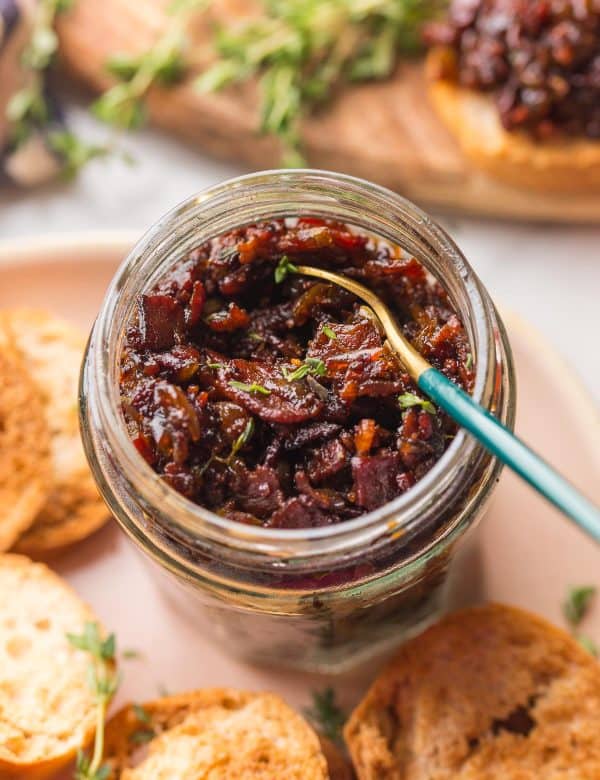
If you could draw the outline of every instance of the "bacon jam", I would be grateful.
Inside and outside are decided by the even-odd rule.
[[[296,265],[303,263],[333,270],[364,282],[390,305],[408,338],[429,361],[466,390],[471,390],[474,376],[469,344],[462,324],[441,286],[432,280],[421,264],[395,247],[336,222],[307,217],[249,225],[207,241],[169,271],[149,293],[138,297],[135,316],[128,325],[121,361],[121,399],[129,434],[138,451],[168,484],[195,503],[232,520],[272,528],[318,527],[341,522],[373,510],[405,492],[427,473],[445,451],[456,431],[452,421],[422,396],[387,345],[377,325],[356,297],[338,286],[295,274]]]
[[[542,139],[562,134],[600,139],[600,0],[452,0],[446,22],[429,24],[425,34],[427,43],[442,47],[436,60],[437,77],[455,81],[463,87],[492,93],[504,127],[508,130],[525,130]]]

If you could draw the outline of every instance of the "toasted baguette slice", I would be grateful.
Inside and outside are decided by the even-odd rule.
[[[498,112],[491,97],[482,92],[462,88],[450,80],[431,78],[429,88],[429,96],[438,114],[457,140],[465,156],[480,168],[498,179],[518,187],[556,193],[582,193],[600,191],[600,142],[588,139],[568,138],[544,142],[536,140],[523,132],[508,132],[502,126]],[[428,54],[427,71],[434,74],[440,71],[437,65],[438,52],[434,49]]]
[[[42,403],[37,388],[29,376],[20,354],[14,344],[12,333],[0,318],[0,552],[8,549],[31,524],[48,497],[51,476],[50,453],[50,437]]]
[[[306,722],[279,697],[268,693],[251,693],[228,689],[208,689],[165,698],[144,704],[142,709],[128,706],[111,718],[106,731],[106,752],[112,771],[112,780],[182,780],[209,777],[214,780],[324,780],[329,777],[326,762],[320,748],[318,737]],[[141,742],[147,742],[140,751]]]
[[[600,664],[567,634],[540,618],[517,609],[499,605],[489,605],[453,614],[403,646],[394,661],[380,674],[345,726],[345,735],[359,780],[539,780],[594,780],[600,777]]]
[[[67,632],[81,634],[85,623],[97,621],[91,611],[65,583],[45,565],[33,562],[22,556],[7,554],[0,556],[0,777],[4,780],[27,780],[50,777],[72,759],[77,749],[86,745],[94,730],[96,709],[94,699],[89,689],[87,675],[89,660],[87,654],[72,647],[66,637]]]
[[[84,538],[103,525],[108,516],[108,510],[99,495],[88,467],[80,438],[78,420],[78,379],[86,339],[78,329],[42,310],[16,309],[4,313],[32,376],[42,396],[51,437],[54,478],[52,491],[33,524],[16,544],[15,551],[32,556],[43,555]]]

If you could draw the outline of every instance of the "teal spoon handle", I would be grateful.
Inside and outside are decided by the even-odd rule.
[[[467,394],[436,369],[430,367],[419,376],[418,384],[425,394],[452,417],[458,424],[467,430],[489,450],[562,511],[597,542],[600,542],[600,511],[572,485],[492,415],[480,406]]]

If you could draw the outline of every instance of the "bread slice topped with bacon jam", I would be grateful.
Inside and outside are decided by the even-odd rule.
[[[425,36],[433,48],[428,55],[427,66],[431,99],[440,116],[456,138],[465,155],[481,168],[509,184],[552,192],[579,192],[600,191],[600,4],[573,0],[452,0],[446,21],[429,25]]]

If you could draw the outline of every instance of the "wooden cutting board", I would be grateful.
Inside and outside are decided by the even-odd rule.
[[[313,167],[336,170],[370,179],[392,188],[423,206],[499,217],[600,224],[600,192],[592,196],[549,195],[516,189],[495,181],[474,168],[465,158],[428,103],[421,62],[402,63],[393,78],[385,82],[354,86],[343,91],[328,108],[304,123],[303,132],[308,160]],[[175,133],[222,159],[241,161],[254,169],[278,167],[279,155],[278,143],[257,133],[258,92],[255,83],[233,88],[217,94],[199,94],[188,81],[170,88],[153,90],[146,103],[153,123]],[[104,66],[108,58],[116,53],[140,53],[150,46],[166,27],[165,0],[78,0],[73,11],[62,16],[59,25],[62,57],[67,71],[97,93],[112,84]],[[200,72],[211,59],[210,20],[199,14],[190,24],[191,73]],[[212,13],[226,23],[256,12],[255,0],[222,0],[214,5]]]

